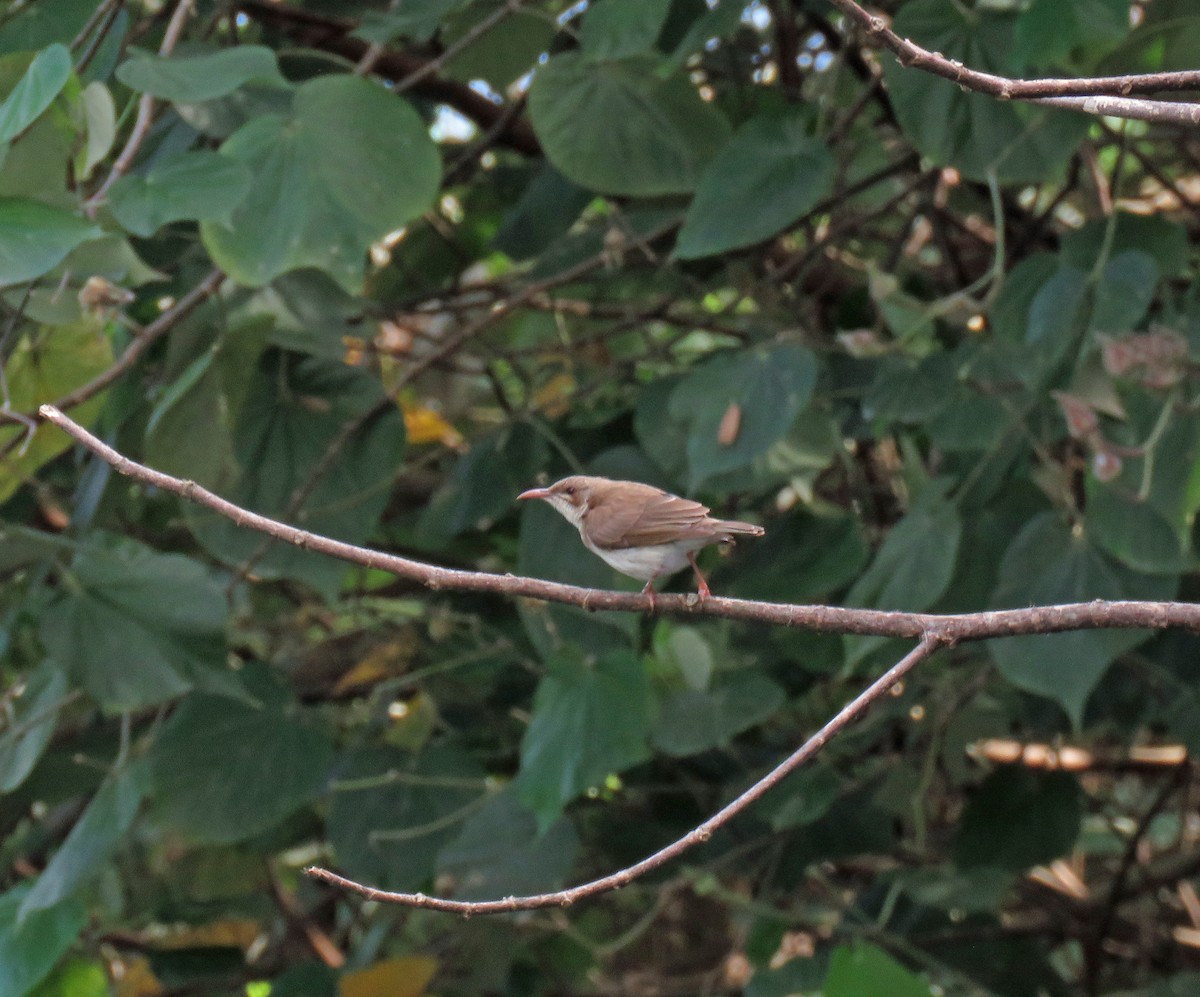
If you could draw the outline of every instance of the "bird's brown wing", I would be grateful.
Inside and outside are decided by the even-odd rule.
[[[705,537],[711,532],[708,508],[699,503],[673,495],[651,486],[639,485],[636,489],[626,488],[623,493],[589,506],[589,537],[595,546],[606,549],[622,549],[657,545],[680,539]],[[602,511],[599,517],[591,515],[594,511]]]

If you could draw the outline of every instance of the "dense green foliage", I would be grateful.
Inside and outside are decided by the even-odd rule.
[[[945,613],[1103,598],[1188,599],[1197,582],[1200,136],[973,95],[875,52],[822,0],[593,0],[230,3],[203,0],[179,23],[175,4],[42,0],[0,5],[0,449],[0,995],[394,995],[724,993],[858,997],[1198,992],[1196,775],[1179,751],[1200,751],[1200,641],[1193,635],[1108,630],[1022,637],[942,651],[808,766],[712,840],[646,879],[570,910],[470,920],[366,903],[303,877],[311,862],[377,886],[473,899],[540,892],[625,867],[693,828],[795,747],[909,646],[899,641],[619,614],[423,588],[278,544],[118,475],[56,431],[17,419],[54,400],[122,452],[286,522],[432,562],[629,590],[549,507],[515,508],[517,491],[578,469],[654,482],[766,527],[767,537],[703,559],[719,595]],[[1071,0],[899,0],[881,4],[900,33],[975,68],[1011,75],[1098,75],[1200,67],[1200,15],[1193,1]]]

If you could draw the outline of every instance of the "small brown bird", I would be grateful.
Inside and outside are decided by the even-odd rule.
[[[565,478],[548,487],[530,489],[518,495],[518,500],[544,499],[577,528],[585,546],[617,571],[646,582],[643,592],[650,594],[653,607],[653,583],[657,578],[670,575],[691,564],[698,580],[698,593],[702,599],[712,594],[695,561],[695,552],[713,543],[731,543],[735,535],[762,536],[763,527],[739,521],[713,519],[705,506],[646,484],[578,475]]]

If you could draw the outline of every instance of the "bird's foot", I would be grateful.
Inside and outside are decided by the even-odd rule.
[[[655,594],[653,587],[654,579],[652,578],[647,582],[642,591],[642,595],[648,595],[649,599],[649,608],[652,613],[656,611]]]
[[[696,576],[698,583],[697,594],[700,601],[710,598],[712,594],[706,580],[700,570],[693,554],[688,553],[688,559]]]

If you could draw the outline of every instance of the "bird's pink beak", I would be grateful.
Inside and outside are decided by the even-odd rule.
[[[552,494],[549,488],[542,487],[530,489],[523,492],[517,496],[517,500],[540,499],[546,499]]]

